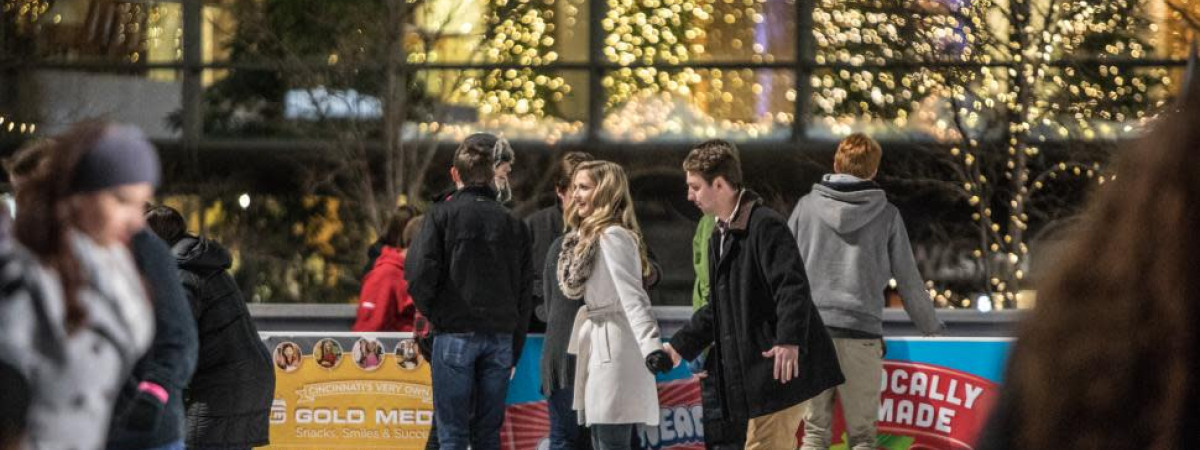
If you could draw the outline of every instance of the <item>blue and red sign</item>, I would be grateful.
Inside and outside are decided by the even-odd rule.
[[[976,438],[996,397],[1011,339],[985,338],[886,338],[888,352],[881,377],[882,388],[877,447],[892,450],[952,449],[971,449]],[[542,338],[530,336],[508,395],[508,418],[501,438],[506,449],[517,450],[548,448],[549,421],[537,371],[542,347]],[[704,449],[699,386],[682,366],[659,378],[659,392],[662,415],[659,426],[640,430],[642,444],[649,449]],[[843,436],[843,424],[838,413],[832,436]],[[839,437],[834,443],[833,449],[846,448]]]

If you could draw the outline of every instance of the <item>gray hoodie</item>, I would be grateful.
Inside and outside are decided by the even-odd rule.
[[[920,330],[927,334],[941,333],[944,326],[938,319],[917,268],[904,223],[897,208],[888,202],[884,191],[872,182],[844,175],[826,175],[824,182],[814,185],[812,192],[798,202],[789,220],[789,227],[795,235],[809,280],[813,299],[826,326],[882,336],[882,312],[885,305],[884,291],[891,279],[895,279],[906,311]]]

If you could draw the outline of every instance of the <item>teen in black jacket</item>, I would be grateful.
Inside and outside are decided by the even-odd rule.
[[[496,192],[488,186],[468,186],[458,191],[448,200],[435,204],[427,214],[421,230],[410,247],[406,267],[409,292],[418,307],[432,323],[438,333],[484,332],[513,334],[514,356],[520,356],[532,309],[531,290],[533,275],[529,233],[525,225],[513,216],[496,200]]]

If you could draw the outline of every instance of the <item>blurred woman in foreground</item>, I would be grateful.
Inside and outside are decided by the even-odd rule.
[[[0,307],[0,360],[18,370],[26,379],[31,399],[25,441],[30,448],[103,448],[117,392],[154,336],[154,321],[149,298],[127,247],[133,235],[143,228],[142,207],[151,198],[160,177],[158,155],[138,129],[102,122],[84,122],[55,137],[40,170],[31,175],[17,195],[18,214],[14,231],[19,245],[3,244]]]
[[[1200,111],[1200,92],[1193,90],[1182,99],[1182,110],[1156,124],[1140,144],[1119,154],[1115,179],[1101,188],[1057,267],[1038,285],[1038,306],[1025,318],[1013,353],[1004,391],[978,449],[1005,449],[1192,448],[1200,431],[1200,287],[1200,130],[1194,123]]]

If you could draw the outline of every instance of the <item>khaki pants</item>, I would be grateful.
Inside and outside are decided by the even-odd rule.
[[[773,450],[796,449],[796,436],[804,411],[804,403],[780,411],[750,419],[748,423],[745,450]]]
[[[848,437],[847,447],[856,450],[872,450],[876,448],[876,423],[879,412],[883,348],[881,339],[857,339],[833,338],[841,369],[846,379],[845,383],[824,392],[804,403],[807,407],[804,414],[805,432],[801,450],[829,449],[830,443],[835,393],[841,399]]]

